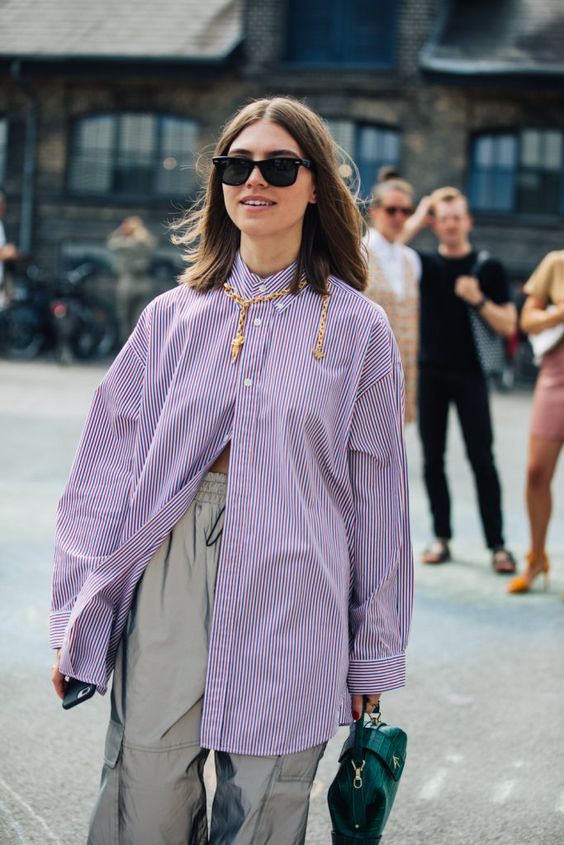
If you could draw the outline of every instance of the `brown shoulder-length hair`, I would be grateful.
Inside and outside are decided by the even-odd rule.
[[[308,204],[303,221],[302,238],[295,275],[291,287],[295,293],[301,279],[305,277],[316,292],[325,293],[328,275],[332,274],[342,279],[355,289],[363,291],[366,286],[366,265],[361,246],[363,222],[354,199],[338,172],[337,147],[322,119],[306,105],[291,97],[275,97],[254,101],[243,107],[224,127],[215,150],[215,155],[226,155],[234,141],[244,129],[260,120],[268,120],[284,128],[294,139],[301,149],[305,158],[313,160],[317,202]],[[205,189],[197,204],[171,227],[178,233],[173,235],[173,242],[184,246],[184,257],[189,265],[181,277],[181,281],[200,291],[222,286],[228,278],[240,244],[240,231],[229,218],[224,204],[222,186],[216,169],[211,167]]]

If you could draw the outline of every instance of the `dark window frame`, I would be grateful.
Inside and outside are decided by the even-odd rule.
[[[377,173],[380,167],[387,164],[395,166],[401,172],[403,142],[403,132],[397,125],[388,124],[381,121],[372,121],[364,119],[358,120],[350,116],[325,114],[324,118],[328,121],[347,123],[352,127],[353,143],[353,150],[347,152],[354,161],[359,173],[359,199],[364,200],[369,198],[373,187],[377,180]],[[372,177],[363,183],[362,176],[362,163],[360,159],[360,137],[363,129],[371,129],[383,132],[393,133],[396,137],[397,145],[397,157],[395,162],[388,158],[383,159],[374,164]]]
[[[386,54],[378,44],[374,46],[373,59],[360,61],[357,52],[347,52],[347,44],[354,41],[353,24],[348,29],[343,23],[354,0],[329,0],[323,3],[319,0],[307,0],[312,4],[317,3],[318,7],[317,13],[328,17],[331,22],[330,40],[334,41],[333,46],[336,55],[330,56],[333,51],[329,48],[327,57],[304,56],[304,45],[300,45],[292,35],[299,31],[300,19],[303,15],[304,0],[291,0],[287,5],[285,45],[283,64],[297,70],[320,70],[337,72],[347,69],[355,71],[373,71],[390,72],[396,70],[398,55],[398,39],[400,14],[396,0],[387,0],[389,6],[384,13],[389,17],[387,35],[389,49]],[[315,14],[315,10],[310,10],[310,14]]]
[[[157,167],[158,162],[167,157],[168,151],[162,149],[162,141],[164,122],[169,119],[185,122],[193,127],[197,139],[192,154],[196,156],[201,147],[203,124],[199,119],[176,112],[154,111],[138,109],[126,109],[113,111],[104,110],[81,113],[73,116],[68,126],[67,139],[67,153],[65,173],[65,195],[74,202],[97,204],[101,202],[110,203],[118,205],[133,202],[159,206],[179,201],[193,200],[200,187],[195,165],[190,164],[193,169],[193,175],[188,190],[181,189],[177,192],[157,191],[159,173]],[[115,189],[118,168],[120,123],[121,117],[139,117],[147,116],[155,120],[155,137],[151,154],[151,187],[149,191],[120,191]],[[77,189],[72,182],[72,173],[77,153],[77,135],[83,122],[107,117],[113,120],[111,145],[109,145],[111,174],[110,178],[111,186],[106,190],[89,191]]]
[[[366,120],[356,121],[355,146],[355,160],[360,169],[358,162],[360,158],[359,151],[361,129],[375,129],[383,132],[387,132],[395,135],[397,146],[397,156],[395,162],[387,158],[383,158],[374,168],[373,177],[370,184],[367,189],[367,198],[376,182],[379,168],[385,165],[393,165],[401,174],[402,154],[402,130],[396,126],[379,122],[371,122]]]
[[[548,126],[523,125],[475,131],[469,136],[467,186],[470,205],[474,213],[479,217],[503,218],[516,217],[520,220],[549,221],[564,218],[564,128]],[[523,200],[522,180],[525,170],[522,163],[522,151],[523,137],[525,132],[546,133],[559,133],[561,140],[561,160],[559,173],[558,209],[540,210],[536,208],[519,207]],[[479,205],[476,193],[475,183],[480,174],[476,166],[477,143],[484,139],[495,139],[503,136],[511,137],[515,144],[515,154],[511,177],[513,182],[510,208],[503,209]],[[542,174],[544,169],[537,167],[536,172]]]
[[[5,128],[4,130],[5,134],[3,147],[0,145],[0,188],[5,185],[5,181],[7,172],[7,167],[9,143],[9,121],[6,114],[0,113],[0,124],[3,124]]]

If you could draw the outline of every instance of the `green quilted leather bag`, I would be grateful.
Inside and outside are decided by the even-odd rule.
[[[332,845],[375,845],[381,841],[381,836],[390,813],[405,764],[406,756],[407,734],[399,728],[390,726],[380,721],[379,711],[370,716],[363,714],[351,729],[351,734],[343,746],[339,760],[339,770],[329,789],[328,802],[333,826]]]

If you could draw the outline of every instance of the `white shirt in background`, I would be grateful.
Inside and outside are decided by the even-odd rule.
[[[370,228],[363,239],[369,251],[375,255],[390,287],[394,292],[400,301],[404,299],[406,283],[405,276],[405,262],[406,257],[411,265],[417,282],[421,280],[422,268],[420,257],[415,250],[399,242],[390,242],[381,235],[377,230]]]

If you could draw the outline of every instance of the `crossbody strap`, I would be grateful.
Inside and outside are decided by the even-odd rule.
[[[480,270],[484,264],[490,257],[490,253],[486,250],[480,250],[477,254],[476,259],[472,267],[470,275],[474,277],[478,278]]]

